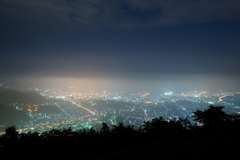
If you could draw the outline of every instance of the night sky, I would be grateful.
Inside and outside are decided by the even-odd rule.
[[[205,91],[215,92],[219,89],[226,91],[240,91],[240,4],[240,0],[168,0],[164,1],[156,0],[0,0],[0,81],[35,81],[49,87],[78,85],[83,90],[132,91],[147,91],[158,93],[169,91],[179,92],[184,91]]]

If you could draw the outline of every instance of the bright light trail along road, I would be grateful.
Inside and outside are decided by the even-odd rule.
[[[78,104],[70,100],[68,101],[75,105],[85,110],[94,115],[96,115],[96,113]]]
[[[21,131],[30,129],[32,130],[37,129],[41,129],[48,128],[59,125],[65,123],[77,120],[88,117],[95,115],[96,115],[96,113],[76,103],[70,100],[68,101],[75,105],[89,112],[90,114],[91,112],[91,114],[84,116],[68,120],[57,123],[53,123],[55,124],[39,127],[35,127],[29,128],[19,129],[16,131]],[[1,132],[0,135],[6,134],[5,133],[5,132]]]

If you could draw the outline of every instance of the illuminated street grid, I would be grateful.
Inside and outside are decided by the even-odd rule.
[[[205,109],[210,105],[225,106],[225,112],[238,113],[240,112],[239,106],[234,103],[229,103],[226,98],[239,94],[238,92],[232,93],[209,93],[205,91],[199,92],[192,92],[176,94],[170,92],[160,95],[152,94],[147,92],[143,92],[135,94],[129,94],[124,92],[118,93],[108,93],[105,91],[102,93],[93,92],[85,93],[79,93],[71,87],[70,89],[48,89],[44,90],[33,88],[34,91],[38,90],[38,93],[45,97],[45,101],[41,104],[24,104],[27,108],[28,116],[29,114],[31,120],[29,122],[25,122],[24,126],[17,130],[21,133],[26,133],[29,131],[36,131],[41,133],[50,129],[57,129],[68,128],[70,127],[75,130],[88,126],[100,129],[102,121],[111,126],[119,123],[117,122],[122,122],[126,125],[133,125],[136,127],[142,126],[143,122],[160,116],[174,120],[180,117],[191,117],[193,111],[197,109]],[[38,112],[41,106],[51,106],[61,111],[61,113],[57,113],[55,114]],[[13,104],[19,110],[23,109],[23,104]]]

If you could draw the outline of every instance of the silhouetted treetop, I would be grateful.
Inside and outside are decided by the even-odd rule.
[[[226,114],[224,111],[221,110],[225,107],[219,106],[217,107],[212,105],[206,110],[206,109],[203,111],[198,110],[194,112],[194,116],[191,117],[195,117],[194,121],[196,121],[205,125],[219,125],[226,124],[228,122],[232,122],[230,121],[234,120],[238,118],[238,116]]]

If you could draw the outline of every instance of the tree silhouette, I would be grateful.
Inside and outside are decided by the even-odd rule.
[[[16,139],[18,136],[18,132],[16,130],[16,126],[10,126],[5,129],[5,134],[6,138]]]
[[[134,133],[135,130],[134,130],[133,126],[127,125],[129,126],[124,126],[122,122],[118,122],[120,123],[117,125],[113,125],[113,129],[111,130],[115,133],[120,134],[129,134]]]
[[[101,133],[106,134],[104,133],[109,133],[110,131],[109,127],[106,123],[102,123]]]
[[[206,109],[203,111],[198,110],[195,112],[193,112],[194,114],[195,115],[191,117],[195,117],[194,121],[196,121],[200,123],[202,123],[206,126],[221,125],[226,123],[232,120],[233,116],[229,115],[222,111],[223,107],[222,106],[216,107],[212,105],[206,110]]]
[[[179,117],[179,118],[178,122],[182,125],[184,129],[189,130],[193,130],[194,128],[194,127],[188,119],[188,117],[184,118]]]

